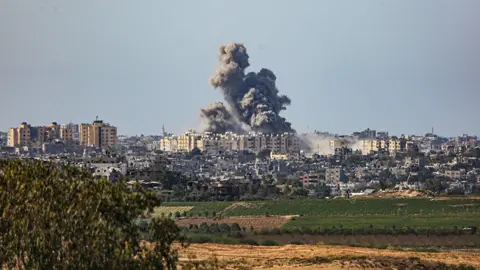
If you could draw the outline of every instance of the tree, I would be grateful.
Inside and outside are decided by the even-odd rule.
[[[2,268],[33,269],[175,269],[178,256],[177,251],[171,247],[174,241],[184,242],[179,229],[171,219],[153,219],[148,227],[147,238],[155,244],[148,246],[140,238],[138,218],[143,218],[159,205],[159,201],[153,194],[142,189],[139,184],[129,188],[123,180],[113,184],[104,179],[94,179],[89,173],[70,167],[62,167],[49,163],[34,161],[10,161],[0,160],[0,264]]]

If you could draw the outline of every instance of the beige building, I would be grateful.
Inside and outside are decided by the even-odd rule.
[[[264,149],[269,149],[276,154],[280,154],[300,151],[300,142],[298,137],[291,134],[265,135],[252,134],[248,135],[240,135],[229,133],[224,135],[204,134],[196,134],[189,132],[180,136],[176,136],[160,139],[160,149],[164,151],[174,151],[187,152],[191,151],[196,147],[203,152],[216,153],[220,151],[247,150],[254,152]]]
[[[375,139],[367,139],[369,140],[365,140],[361,141],[361,150],[362,154],[366,155],[370,153],[372,151],[378,151],[379,147],[379,144],[377,140]]]
[[[184,152],[189,152],[193,150],[197,145],[196,141],[200,139],[200,136],[189,133],[187,133],[184,135],[178,136],[177,141],[177,151]]]
[[[393,138],[385,139],[370,139],[361,141],[361,150],[363,154],[367,154],[371,152],[372,151],[376,152],[382,150],[386,150],[390,152],[402,152],[406,151],[407,140],[405,138],[401,138],[391,137]]]
[[[29,125],[25,122],[24,122],[17,128],[10,128],[8,131],[8,139],[7,144],[9,147],[24,146],[30,146],[31,144],[31,126]]]
[[[170,152],[176,152],[178,148],[177,139],[176,137],[169,137],[167,138],[162,138],[160,141],[160,150]]]
[[[19,146],[31,146],[38,147],[45,143],[60,139],[67,141],[73,140],[72,135],[72,130],[71,130],[65,126],[61,127],[57,122],[52,122],[50,125],[33,127],[25,122],[24,122],[17,128],[10,128],[8,132],[8,146],[12,147]]]
[[[389,152],[402,152],[406,151],[406,146],[407,140],[404,138],[390,138],[389,143]]]
[[[80,145],[91,146],[95,147],[104,148],[114,147],[116,143],[117,137],[117,128],[100,120],[96,120],[91,124],[80,124]]]
[[[333,154],[335,151],[335,149],[342,148],[347,146],[347,144],[345,140],[341,138],[336,138],[334,139],[329,141],[329,145],[332,152]]]
[[[73,140],[73,133],[72,129],[69,126],[65,125],[61,127],[60,132],[60,138],[65,141],[68,142],[74,141]]]

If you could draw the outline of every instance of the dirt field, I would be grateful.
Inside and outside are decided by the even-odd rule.
[[[300,270],[315,269],[413,269],[437,269],[441,267],[441,263],[452,265],[464,264],[480,268],[480,254],[476,253],[445,252],[433,253],[384,250],[338,246],[314,246],[310,245],[298,246],[292,245],[273,247],[208,244],[194,244],[188,248],[180,251],[182,269],[194,269],[189,264],[193,261],[208,260],[212,261],[213,256],[218,259],[219,269],[296,269]]]
[[[219,219],[215,218],[188,218],[177,220],[176,223],[180,226],[186,226],[191,224],[195,225],[199,225],[203,223],[209,223],[207,224],[216,223],[224,223],[229,224],[238,223],[241,227],[245,227],[248,231],[252,225],[254,229],[271,228],[275,228],[280,227],[290,220],[292,216],[268,216],[270,217],[262,216],[245,216],[241,217],[228,217]]]

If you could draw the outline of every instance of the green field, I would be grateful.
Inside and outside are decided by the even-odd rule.
[[[386,227],[391,228],[396,227],[394,228],[414,227],[419,229],[436,228],[447,228],[458,227],[462,228],[467,227],[480,226],[480,218],[476,216],[463,214],[439,215],[423,216],[416,216],[412,215],[406,216],[330,216],[326,217],[322,216],[307,216],[297,217],[289,222],[283,227],[288,228],[325,228],[342,227],[354,229],[359,228],[368,228],[372,225],[376,228],[382,228]]]
[[[207,211],[210,215],[214,212],[219,213],[227,207],[233,203],[229,202],[215,202],[211,203],[199,202],[164,202],[161,207],[156,207],[154,215],[157,216],[163,213],[175,212],[179,209],[185,210],[187,210],[180,207],[194,207],[189,210],[185,212],[189,214],[196,215],[200,214],[203,216]]]
[[[322,200],[318,199],[290,200],[243,202],[167,202],[162,205],[163,210],[158,208],[157,212],[171,211],[175,207],[188,206],[193,207],[187,212],[189,216],[205,216],[206,211],[210,217],[214,211],[217,216],[255,216],[276,215],[300,215],[286,224],[284,228],[298,228],[302,227],[317,228],[329,228],[341,226],[345,228],[360,228],[372,225],[377,228],[382,227],[389,227],[446,228],[480,226],[480,200],[464,197],[466,198],[451,198],[444,200],[434,200],[426,198],[376,198],[347,200],[341,199]]]
[[[421,198],[399,199],[388,199],[361,199],[347,200],[343,199],[321,200],[310,199],[298,200],[263,201],[247,202],[166,202],[162,206],[194,206],[189,212],[198,213],[202,214],[206,211],[219,213],[226,209],[223,215],[230,216],[263,215],[267,213],[273,215],[331,215],[335,216],[342,215],[406,215],[419,214],[421,215],[455,213],[480,213],[480,200],[466,198],[462,199],[434,200]]]

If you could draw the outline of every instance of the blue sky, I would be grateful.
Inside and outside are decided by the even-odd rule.
[[[394,134],[424,134],[434,127],[438,133],[449,136],[466,133],[480,134],[478,122],[480,94],[480,1],[476,0],[374,0],[312,1],[252,0],[235,1],[217,0],[170,0],[89,0],[75,1],[53,0],[0,0],[0,131],[25,121],[37,126],[51,122],[91,122],[96,116],[117,126],[120,134],[160,134],[163,123],[170,132],[181,132],[199,125],[198,110],[210,102],[222,100],[220,93],[209,85],[208,78],[215,71],[218,45],[234,41],[244,43],[250,56],[251,70],[270,69],[276,73],[279,91],[291,97],[293,103],[283,114],[298,131],[319,130],[348,134],[368,127],[379,130],[387,130]]]

